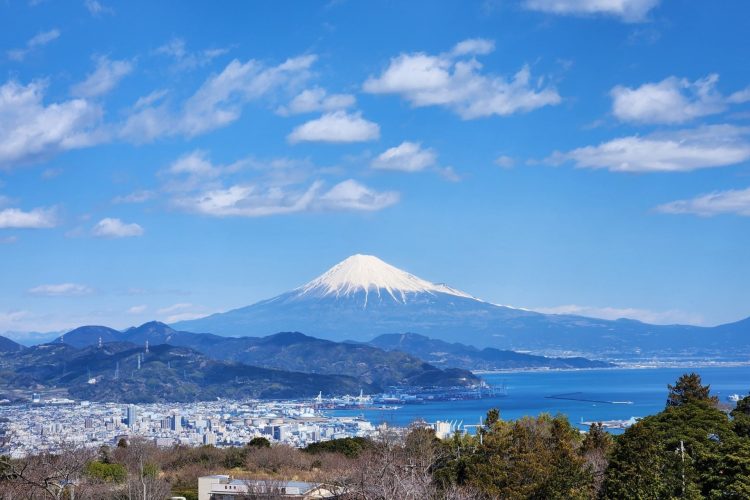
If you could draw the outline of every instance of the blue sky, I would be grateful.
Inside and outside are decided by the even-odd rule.
[[[706,2],[667,0],[504,0],[477,2],[138,2],[3,1],[0,12],[0,331],[58,330],[89,323],[123,327],[152,319],[175,321],[246,305],[302,284],[352,253],[370,253],[424,278],[447,283],[490,301],[552,312],[569,312],[611,318],[626,316],[657,323],[717,324],[750,316],[750,44],[750,4],[744,1]]]

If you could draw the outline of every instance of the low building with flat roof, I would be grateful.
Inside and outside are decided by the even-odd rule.
[[[201,476],[198,480],[198,500],[234,500],[243,496],[283,498],[309,500],[334,498],[338,497],[337,488],[318,483],[295,481],[248,479],[236,479],[226,475]]]

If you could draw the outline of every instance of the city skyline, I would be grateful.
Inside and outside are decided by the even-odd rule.
[[[426,280],[443,282],[487,301],[549,312],[609,318],[628,317],[654,323],[719,324],[750,317],[746,249],[749,243],[750,67],[745,50],[750,6],[735,0],[716,10],[710,4],[652,0],[612,2],[539,0],[390,4],[336,1],[301,4],[208,5],[134,2],[126,5],[92,0],[64,6],[49,2],[7,2],[0,6],[0,250],[3,260],[0,294],[0,331],[59,331],[89,323],[122,328],[154,319],[170,323],[244,306],[300,286],[351,254],[372,254]]]

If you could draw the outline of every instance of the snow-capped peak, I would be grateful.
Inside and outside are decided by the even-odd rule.
[[[438,284],[427,281],[401,270],[389,264],[374,256],[357,254],[349,257],[336,265],[317,278],[304,285],[296,290],[300,296],[326,296],[333,295],[337,297],[348,296],[359,292],[374,293],[380,296],[387,294],[399,302],[406,302],[407,294],[422,293],[441,293],[473,299],[470,295],[442,284]]]

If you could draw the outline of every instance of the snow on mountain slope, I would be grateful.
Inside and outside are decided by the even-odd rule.
[[[365,308],[370,292],[377,294],[378,298],[382,298],[386,294],[396,301],[406,303],[409,294],[426,293],[442,293],[467,298],[474,298],[468,294],[441,284],[437,284],[424,280],[391,265],[374,256],[357,254],[352,256],[337,264],[322,275],[293,291],[296,297],[318,298],[332,296],[337,297],[350,297],[360,292],[365,292]]]
[[[448,342],[461,342],[481,347],[528,351],[559,356],[584,355],[595,357],[699,354],[704,357],[723,353],[728,345],[738,346],[737,352],[750,353],[750,324],[739,323],[711,329],[679,325],[652,325],[630,320],[611,321],[572,315],[547,314],[489,303],[447,286],[422,279],[388,264],[373,256],[354,254],[303,286],[248,306],[172,325],[177,330],[232,336],[263,336],[285,331],[297,331],[323,339],[368,341],[381,334],[412,332]]]

